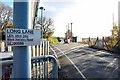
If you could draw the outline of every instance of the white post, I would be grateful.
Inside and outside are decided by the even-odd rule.
[[[5,42],[2,41],[1,44],[1,52],[4,52],[5,50]]]
[[[12,47],[10,46],[8,46],[8,52],[11,52],[12,51]]]

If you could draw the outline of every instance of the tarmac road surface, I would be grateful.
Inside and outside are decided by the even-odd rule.
[[[61,67],[59,70],[59,78],[82,78],[84,80],[89,80],[87,79],[91,80],[95,79],[96,80],[100,79],[109,80],[120,80],[119,75],[120,77],[119,71],[119,67],[120,63],[119,60],[119,56],[120,55],[111,53],[104,51],[99,51],[95,49],[90,48],[86,46],[84,46],[80,44],[59,44],[55,45],[51,45],[52,51],[54,51],[54,52],[58,57],[59,62]]]

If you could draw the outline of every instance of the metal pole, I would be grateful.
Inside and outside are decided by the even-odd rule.
[[[74,23],[71,23],[71,43],[72,41],[72,24]]]
[[[41,36],[43,40],[43,7],[40,7],[41,11]]]
[[[40,7],[39,9],[41,10],[41,37],[43,40],[43,10],[45,10],[44,7]]]
[[[69,29],[69,22],[68,24],[68,31]]]
[[[119,29],[118,38],[118,47],[120,50],[120,0],[118,3],[118,25]]]
[[[31,54],[30,47],[26,46],[16,46],[18,47],[13,47],[13,78],[24,78],[28,79],[31,78]],[[27,29],[28,27],[28,17],[29,19],[28,15],[29,15],[28,13],[29,9],[28,4],[29,6],[29,0],[24,0],[24,2],[17,2],[17,0],[14,0],[13,14],[13,18],[14,28],[18,28]]]

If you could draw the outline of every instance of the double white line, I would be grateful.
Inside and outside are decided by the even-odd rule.
[[[87,78],[85,76],[78,68],[74,63],[63,51],[58,48],[54,46],[52,46],[61,52],[71,63],[75,68],[82,77],[83,78],[85,79],[83,80],[87,80]],[[53,49],[52,48],[52,50],[53,50]],[[54,50],[54,52],[55,52],[55,51]]]

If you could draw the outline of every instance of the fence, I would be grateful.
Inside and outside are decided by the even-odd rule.
[[[32,57],[35,57],[43,55],[49,55],[49,41],[45,40],[47,39],[42,39],[41,43],[39,44],[41,45],[32,46]]]
[[[49,54],[49,41],[48,41],[44,39],[43,39],[40,44],[41,45],[30,46],[32,47],[31,52],[32,50],[32,56],[31,54],[32,58],[32,64],[31,69],[32,73],[31,74],[32,78],[56,78],[57,80],[58,76],[58,66],[56,58],[50,55]],[[13,60],[12,62],[12,57],[8,57],[10,58],[5,58],[1,59],[1,62],[2,66],[6,66],[7,68],[7,71],[3,74],[2,78],[9,78],[11,73],[12,73],[11,68],[12,70],[12,64]],[[3,52],[7,52],[5,51],[9,52],[8,51],[7,49],[6,51],[5,42],[3,42],[2,45],[2,47],[4,43],[4,48]],[[6,69],[5,67],[1,67],[4,68]],[[5,53],[0,53],[3,54]],[[8,47],[6,48],[8,49]],[[3,70],[2,72],[4,72]],[[11,76],[12,78],[12,75]]]
[[[104,38],[104,37],[101,39],[97,37],[95,41],[95,38],[93,41],[93,39],[89,37],[88,43],[89,47],[100,49],[101,49],[113,52],[119,52],[118,44],[120,40],[119,40],[115,43],[113,45],[113,39],[106,37],[108,38]]]
[[[49,55],[49,41],[45,40],[47,39],[42,39],[41,43],[37,45],[33,46],[31,46],[32,48],[32,57],[34,57],[44,55]],[[0,52],[11,52],[12,51],[12,47],[10,46],[6,46],[6,42],[4,41],[0,41]]]
[[[4,41],[0,41],[0,52],[11,52],[12,51],[12,47],[10,46],[6,47],[6,42]]]
[[[48,78],[54,78],[58,79],[58,65],[57,61],[55,57],[51,55],[45,55],[47,56],[32,57],[31,62],[32,66],[31,67],[31,74],[32,78],[40,79],[43,78],[43,79]],[[13,61],[13,57],[8,57],[10,58],[6,58],[0,59],[0,64],[2,64],[2,70],[4,68],[5,71],[1,71],[4,72],[1,74],[3,74],[1,78],[1,79],[5,79],[14,78],[14,76],[12,76],[12,69]],[[51,74],[49,71],[49,67],[47,66],[46,65],[44,69],[44,64],[49,63],[47,62],[51,63],[52,67],[51,70]]]

